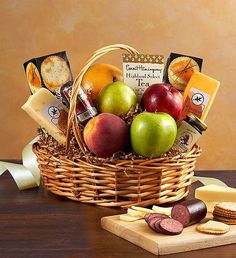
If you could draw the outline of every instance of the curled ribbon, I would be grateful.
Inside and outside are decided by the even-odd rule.
[[[36,155],[33,153],[32,148],[33,143],[37,142],[37,137],[30,142],[30,143],[25,146],[22,153],[22,157],[23,165],[6,162],[0,162],[0,175],[1,175],[7,170],[8,170],[20,190],[23,190],[31,188],[38,187],[40,184],[40,172],[38,166]]]
[[[220,180],[215,178],[203,177],[193,176],[192,179],[192,183],[198,181],[199,181],[204,185],[208,185],[212,184],[213,185],[217,185],[221,186],[228,187],[225,183]]]

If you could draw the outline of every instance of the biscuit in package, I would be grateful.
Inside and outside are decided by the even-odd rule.
[[[57,98],[62,100],[60,90],[63,85],[68,84],[73,85],[73,76],[71,71],[69,62],[65,51],[60,52],[40,57],[34,58],[24,63],[24,67],[28,83],[29,83],[30,90],[33,95],[36,92],[41,88],[46,88],[54,94]]]
[[[182,91],[184,90],[193,73],[196,71],[200,72],[202,67],[203,59],[196,57],[174,53],[171,53],[167,61],[167,63],[164,74],[164,81],[171,84],[173,86],[179,90]]]

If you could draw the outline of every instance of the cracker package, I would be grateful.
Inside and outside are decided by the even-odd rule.
[[[164,75],[164,81],[171,84],[173,86],[179,90],[182,91],[184,90],[193,73],[196,71],[200,72],[202,67],[203,59],[196,57],[185,55],[175,53],[171,53],[167,61],[167,62]]]
[[[61,87],[66,84],[73,85],[73,78],[68,59],[65,51],[60,52],[40,57],[34,58],[24,63],[24,67],[28,83],[29,83],[30,90],[32,94],[36,93],[40,88],[46,88],[52,92],[58,99],[62,99],[60,91]]]

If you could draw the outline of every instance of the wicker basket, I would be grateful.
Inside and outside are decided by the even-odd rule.
[[[67,139],[67,145],[64,154],[55,150],[57,147],[53,148],[44,143],[40,142],[36,143],[32,148],[37,156],[42,180],[44,184],[50,192],[77,201],[111,207],[120,206],[126,208],[132,205],[147,206],[154,204],[173,202],[179,200],[187,195],[191,184],[191,177],[193,177],[196,160],[202,151],[196,144],[191,151],[187,153],[152,159],[143,158],[105,159],[91,160],[82,137],[81,130],[78,126],[75,110],[78,89],[80,86],[84,74],[94,61],[105,54],[111,51],[121,49],[133,54],[139,52],[131,47],[119,44],[105,47],[96,51],[88,61],[75,80],[73,86],[69,113],[68,116]],[[68,155],[71,138],[78,143],[80,155]]]

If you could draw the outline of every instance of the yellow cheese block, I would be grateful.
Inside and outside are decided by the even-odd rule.
[[[206,204],[208,213],[209,212],[213,212],[214,211],[214,207],[217,203],[224,202],[236,202],[236,189],[228,187],[216,185],[210,184],[212,185],[207,185],[197,188],[195,192],[195,197],[201,200]]]
[[[195,193],[195,197],[205,202],[217,202],[215,203],[222,202],[236,202],[236,189],[234,188],[227,187],[216,185],[205,185],[207,186],[203,186],[196,189]]]
[[[213,102],[217,92],[220,85],[220,82],[200,72],[194,72],[186,87],[183,95],[184,101],[184,106],[182,114],[183,119],[187,115],[191,113],[195,115],[201,119],[201,120],[205,120],[206,117]]]
[[[28,100],[22,107],[23,110],[27,112],[30,117],[38,123],[41,127],[46,129],[47,132],[61,144],[65,145],[66,141],[66,132],[67,118],[68,114],[67,110],[62,103],[58,100],[56,98],[51,92],[44,88],[42,88],[35,93],[35,94],[31,96]]]

